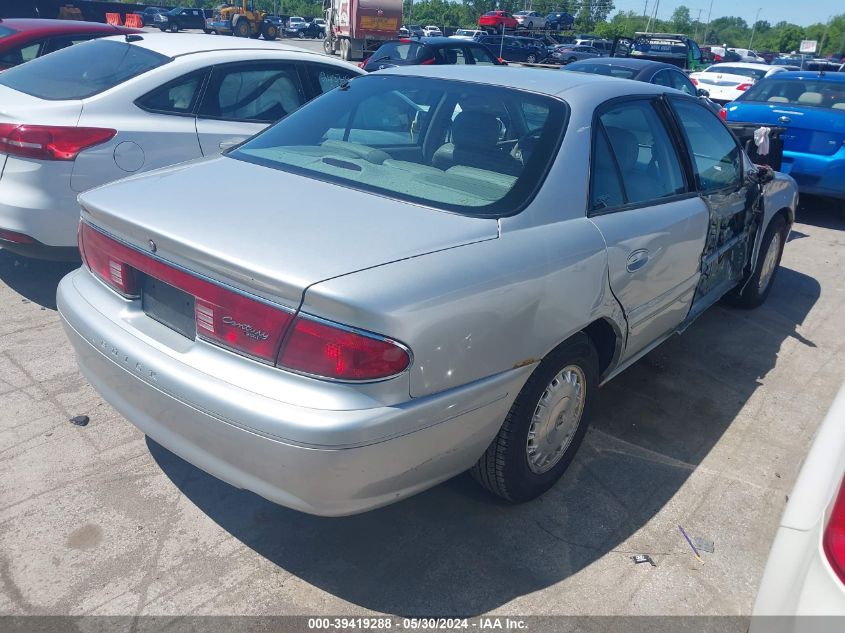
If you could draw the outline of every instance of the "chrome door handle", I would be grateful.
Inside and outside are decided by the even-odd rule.
[[[239,139],[232,139],[219,142],[219,150],[225,150],[235,146],[241,143],[246,139],[241,138]]]
[[[647,250],[643,249],[632,252],[629,256],[626,265],[627,272],[635,272],[643,268],[649,262],[649,254]]]
[[[778,122],[782,124],[786,124],[791,123],[791,119],[789,117],[785,116],[781,116],[778,118]]]

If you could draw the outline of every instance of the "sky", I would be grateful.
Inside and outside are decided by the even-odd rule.
[[[757,10],[761,9],[759,19],[769,21],[772,25],[782,20],[803,26],[821,22],[827,22],[830,16],[845,12],[845,4],[838,0],[739,0],[713,0],[711,20],[723,16],[737,16],[743,18],[750,26],[754,21]],[[690,8],[692,17],[696,18],[701,9],[701,20],[706,21],[710,4],[710,0],[659,0],[658,18],[668,20],[677,6],[684,5]],[[646,0],[614,0],[615,10],[636,10],[640,12],[644,9]],[[652,13],[655,0],[648,0],[648,14]]]

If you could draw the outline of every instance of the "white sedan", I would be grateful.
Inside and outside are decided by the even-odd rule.
[[[784,72],[784,68],[758,63],[732,62],[734,63],[721,63],[712,65],[703,71],[690,74],[690,78],[696,87],[708,90],[710,100],[724,104],[735,100],[759,80],[779,72]]]
[[[0,246],[23,255],[56,259],[79,258],[76,245],[79,210],[76,198],[80,192],[133,174],[215,154],[244,141],[314,97],[363,72],[351,65],[294,47],[242,38],[212,38],[202,35],[145,34],[106,38],[73,46],[0,74]],[[209,187],[239,186],[243,183],[209,183]],[[246,203],[253,192],[247,182],[243,187]]]
[[[771,550],[753,611],[754,616],[774,616],[845,615],[845,484],[845,386],[843,386],[820,429],[800,473],[785,510]],[[751,633],[769,632],[775,623],[798,626],[792,619],[752,618]],[[841,630],[841,622],[829,622],[830,626],[838,625]]]
[[[473,40],[480,36],[484,34],[484,32],[480,30],[472,29],[457,29],[454,34],[448,37],[454,39],[458,39]]]
[[[424,36],[429,37],[439,37],[443,35],[441,30],[437,26],[433,25],[427,25],[423,29]]]

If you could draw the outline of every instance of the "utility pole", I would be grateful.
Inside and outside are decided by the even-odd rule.
[[[749,50],[752,48],[753,40],[760,12],[761,12],[762,8],[758,8],[755,17],[754,23],[752,27],[752,30],[749,42],[749,47],[748,45]]]
[[[832,16],[829,16],[828,22],[822,37],[819,47],[818,52],[818,56],[821,57],[823,53],[823,49],[826,41],[832,20]]]
[[[700,24],[700,19],[702,11],[703,10],[699,8],[698,13],[698,15],[696,19],[696,25],[693,40],[697,41],[698,39],[698,31]]]
[[[649,0],[645,0],[644,10],[642,18],[644,23],[645,21],[646,23],[648,7]]]
[[[660,0],[656,0],[655,8],[652,15],[649,19],[648,23],[646,27],[646,33],[651,33],[650,29],[651,27],[652,21],[656,21],[657,14],[659,8]]]
[[[707,42],[707,40],[713,5],[713,0],[710,0],[710,4],[709,6],[707,18],[707,22],[704,33],[702,43],[704,46]]]

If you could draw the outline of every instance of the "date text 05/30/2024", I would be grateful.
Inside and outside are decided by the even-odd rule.
[[[402,618],[380,617],[319,617],[308,619],[307,629],[320,630],[389,629],[424,630],[474,629],[483,630],[523,630],[527,628],[527,624],[523,619],[506,617],[450,618]]]

